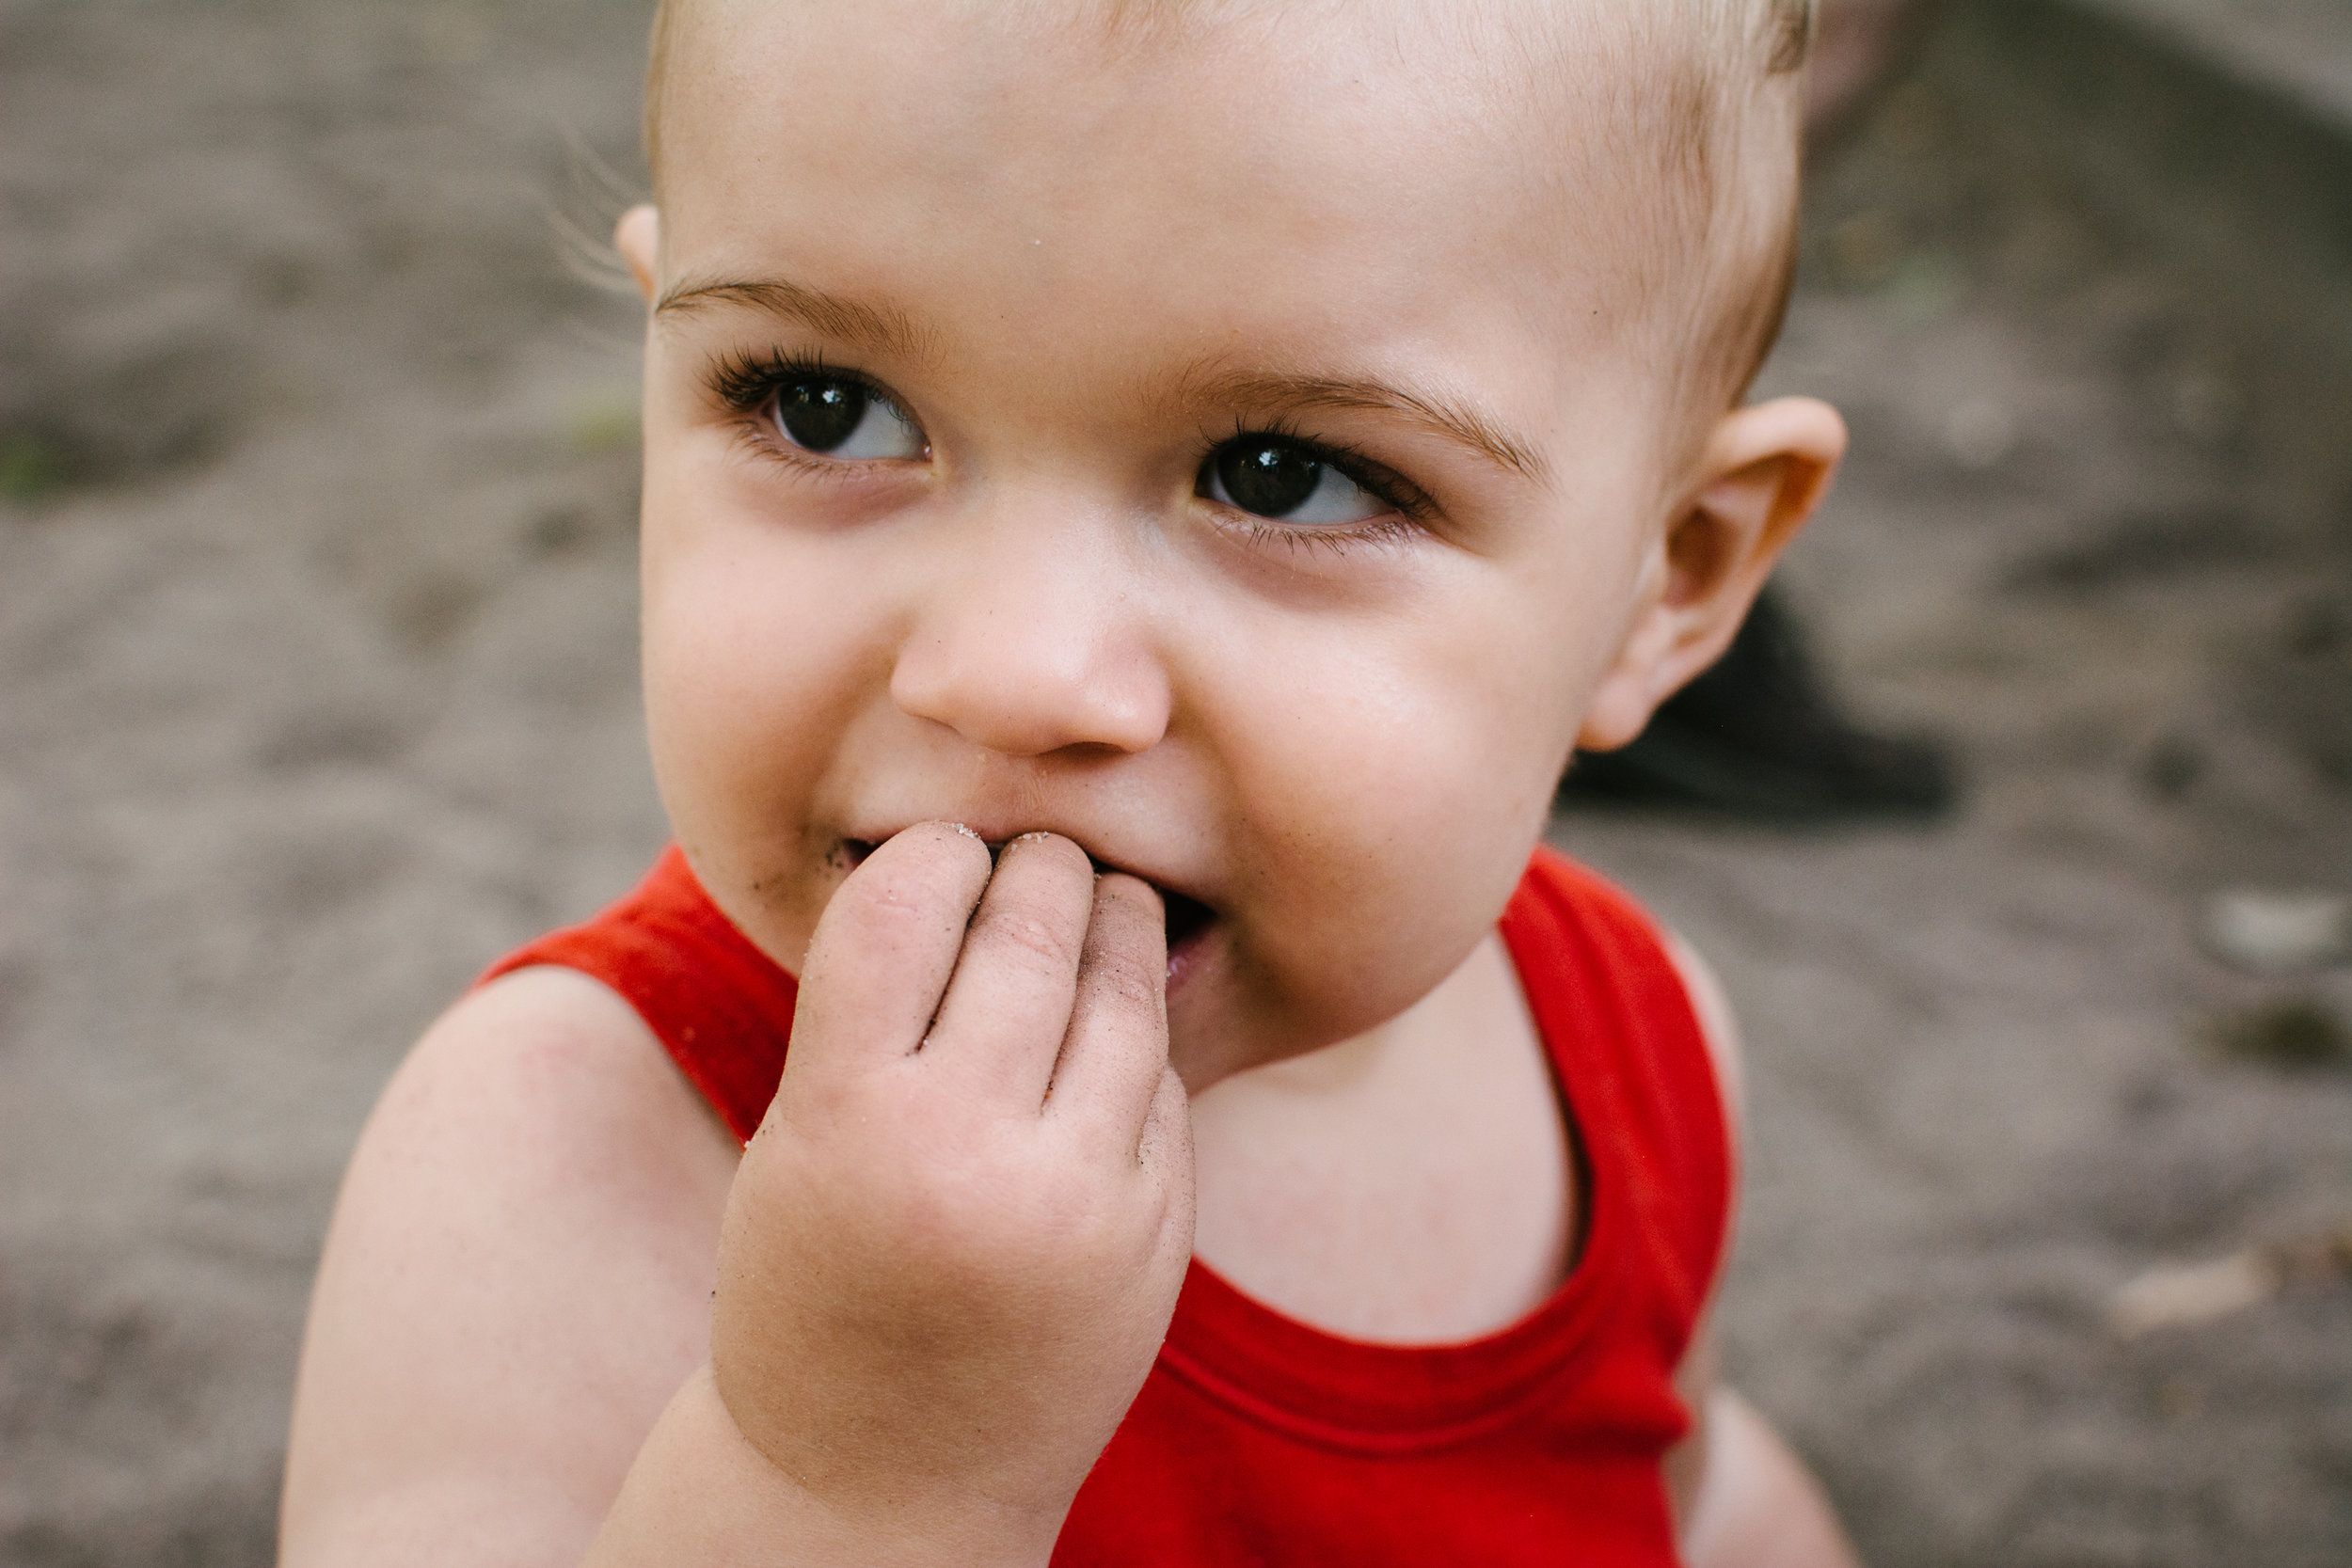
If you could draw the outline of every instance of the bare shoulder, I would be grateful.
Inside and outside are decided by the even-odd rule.
[[[1729,1132],[1737,1148],[1744,1123],[1745,1088],[1743,1050],[1736,1017],[1717,974],[1706,960],[1679,933],[1666,932],[1668,953],[1683,983],[1713,1064],[1718,1086],[1724,1103]]]
[[[1692,1419],[1690,1432],[1665,1457],[1664,1473],[1675,1515],[1686,1531],[1704,1493],[1712,1491],[1713,1413],[1717,1393],[1717,1357],[1712,1324],[1714,1302],[1711,1295],[1676,1374],[1677,1389]],[[1725,1117],[1725,1131],[1736,1159],[1742,1132],[1744,1094],[1743,1062],[1738,1025],[1727,997],[1711,966],[1678,933],[1666,931],[1666,947],[1687,994],[1711,1062]]]
[[[600,983],[569,970],[524,970],[466,997],[429,1031],[388,1085],[356,1148],[323,1255],[298,1382],[282,1520],[282,1563],[577,1562],[657,1414],[705,1357],[718,1229],[738,1151],[629,1006]]]

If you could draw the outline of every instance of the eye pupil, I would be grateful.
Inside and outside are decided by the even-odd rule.
[[[795,443],[816,452],[828,452],[841,446],[857,429],[866,410],[867,395],[856,383],[834,379],[803,381],[785,386],[777,395],[776,419],[784,433]]]
[[[1273,519],[1287,515],[1305,504],[1321,483],[1326,465],[1295,442],[1258,437],[1230,444],[1216,454],[1216,474],[1228,497],[1242,510]]]

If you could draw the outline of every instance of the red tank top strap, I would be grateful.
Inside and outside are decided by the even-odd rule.
[[[1677,1360],[1706,1303],[1728,1237],[1736,1180],[1727,1113],[1710,1051],[1664,934],[1631,897],[1596,873],[1541,846],[1498,927],[1516,958],[1531,1008],[1572,1107],[1587,1164],[1614,1166],[1639,1235],[1651,1252]]]
[[[739,1139],[748,1141],[763,1118],[780,1080],[797,999],[797,980],[752,943],[709,899],[677,846],[671,845],[634,890],[585,923],[548,934],[498,961],[476,981],[477,986],[522,969],[547,964],[576,969],[600,980],[629,1003]]]

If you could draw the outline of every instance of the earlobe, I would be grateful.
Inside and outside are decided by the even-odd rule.
[[[659,213],[653,205],[641,203],[625,212],[616,226],[613,243],[648,304],[653,302],[655,295],[659,245]]]
[[[1786,398],[1732,411],[1710,433],[1689,492],[1655,545],[1639,602],[1616,657],[1597,689],[1578,736],[1579,749],[1597,751],[1623,746],[1639,734],[1657,705],[1722,656],[1774,564],[1819,504],[1846,449],[1846,427],[1836,410],[1813,398]]]

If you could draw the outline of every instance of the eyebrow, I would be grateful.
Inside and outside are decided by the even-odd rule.
[[[1539,483],[1549,480],[1548,468],[1532,446],[1477,409],[1366,378],[1237,372],[1184,378],[1187,402],[1286,410],[1378,411],[1400,415],[1427,431],[1478,453],[1493,465]],[[655,308],[656,318],[717,306],[737,306],[794,321],[851,346],[910,358],[929,357],[932,341],[903,311],[882,309],[781,278],[685,281],[666,292]]]
[[[1378,411],[1401,415],[1434,435],[1471,450],[1494,465],[1539,483],[1548,481],[1547,467],[1531,445],[1477,409],[1369,379],[1239,372],[1191,382],[1186,388],[1196,401],[1289,410]]]
[[[820,334],[854,347],[911,358],[928,357],[930,340],[904,312],[875,307],[781,278],[743,280],[724,279],[682,282],[664,293],[655,308],[655,317],[693,312],[713,306],[737,306],[798,322]]]

